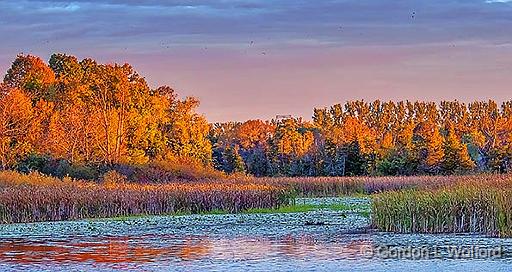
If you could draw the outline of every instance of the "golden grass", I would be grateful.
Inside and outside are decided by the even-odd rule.
[[[69,220],[98,217],[110,217],[136,215],[154,215],[184,213],[197,213],[218,210],[235,213],[245,210],[257,208],[275,208],[284,204],[288,204],[288,194],[283,188],[270,185],[245,183],[221,182],[207,182],[154,184],[117,183],[99,183],[47,177],[36,173],[25,175],[16,172],[4,171],[0,173],[0,223],[7,223],[47,221]]]
[[[493,236],[508,237],[512,236],[512,176],[506,175],[379,177],[271,178],[250,178],[244,177],[214,180],[198,180],[191,182],[141,183],[127,183],[123,177],[113,173],[106,174],[107,179],[102,183],[74,180],[69,178],[59,179],[33,173],[26,175],[9,171],[0,171],[0,223],[8,223],[65,220],[99,217],[111,217],[137,215],[155,215],[223,211],[233,213],[254,209],[274,209],[290,203],[292,196],[336,196],[356,194],[373,194],[372,215],[372,223],[378,230],[405,233],[456,233],[461,232],[482,233]]]
[[[402,176],[398,177],[293,177],[271,178],[265,178],[247,179],[251,182],[284,186],[291,188],[298,196],[309,197],[332,196],[340,196],[356,194],[375,194],[387,191],[394,191],[408,189],[433,189],[456,184],[463,178],[468,177],[454,176]],[[469,176],[469,178],[488,179],[493,179],[494,175],[482,175],[478,176]]]

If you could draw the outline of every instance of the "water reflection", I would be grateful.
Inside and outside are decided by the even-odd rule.
[[[372,235],[366,235],[331,237],[319,237],[315,235],[285,235],[278,237],[250,236],[217,236],[195,235],[186,236],[172,235],[146,235],[137,237],[124,236],[116,237],[101,237],[73,239],[21,239],[1,240],[0,245],[0,263],[25,264],[95,263],[118,266],[124,264],[141,264],[154,262],[181,263],[200,261],[237,261],[260,260],[312,260],[316,261],[341,260],[359,260],[382,256],[375,255],[376,249],[384,247],[390,248],[392,246],[376,242]],[[412,249],[427,248],[426,244],[415,244]],[[437,258],[447,258],[446,254],[442,254]],[[410,250],[412,244],[403,247]]]
[[[157,237],[150,238],[146,237],[106,237],[91,241],[79,242],[71,240],[63,240],[55,241],[47,240],[33,241],[21,239],[0,242],[0,262],[29,263],[42,263],[51,262],[55,263],[76,262],[84,262],[107,263],[115,264],[122,263],[137,263],[152,262],[156,260],[174,259],[187,260],[193,260],[202,258],[210,253],[212,247],[210,241],[203,237],[188,237],[184,239],[178,239],[174,237],[167,238],[159,237],[163,242],[154,241]]]
[[[30,240],[22,239],[4,240],[0,242],[0,262],[9,262],[19,264],[42,263],[52,263],[89,262],[111,264],[134,263],[142,263],[158,261],[191,261],[205,259],[228,260],[244,260],[274,258],[276,257],[301,259],[305,258],[324,259],[338,258],[353,259],[360,258],[361,248],[371,245],[371,241],[365,240],[348,241],[344,243],[320,241],[313,236],[300,236],[296,237],[288,235],[278,238],[272,239],[261,237],[222,237],[190,236],[184,237],[161,235],[157,236],[131,237],[96,237],[87,241],[63,240]]]
[[[0,225],[0,270],[51,271],[109,271],[113,270],[134,271],[167,271],[171,270],[192,271],[249,271],[314,271],[318,270],[337,271],[430,271],[434,270],[449,271],[481,271],[490,269],[508,271],[512,264],[512,239],[492,239],[475,236],[437,235],[401,235],[367,232],[368,218],[355,214],[341,216],[338,212],[324,211],[301,214],[268,214],[155,217],[143,218],[124,221],[110,220],[26,224],[12,225]],[[409,248],[418,249],[437,249],[445,245],[456,245],[477,246],[491,248],[503,245],[504,253],[503,258],[483,261],[471,259],[445,261],[449,256],[444,252],[428,260],[403,260],[394,258],[396,251],[388,250],[386,256],[377,254],[379,249]],[[322,221],[326,225],[312,226],[305,225],[309,221]]]

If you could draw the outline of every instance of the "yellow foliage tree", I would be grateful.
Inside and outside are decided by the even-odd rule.
[[[8,88],[3,91],[0,100],[0,160],[2,169],[8,169],[13,167],[15,163],[30,153],[33,149],[34,135],[33,128],[38,126],[35,123],[34,114],[31,100],[27,94],[20,90],[15,88]]]

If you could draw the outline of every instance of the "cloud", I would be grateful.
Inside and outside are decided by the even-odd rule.
[[[169,84],[177,87],[181,94],[199,96],[203,101],[203,108],[209,117],[217,114],[216,120],[232,119],[229,115],[241,114],[238,119],[255,117],[259,111],[267,117],[283,111],[294,113],[292,108],[309,111],[301,114],[307,116],[314,103],[327,105],[345,98],[412,98],[432,94],[427,99],[443,95],[460,96],[475,100],[483,95],[506,96],[504,89],[512,84],[506,74],[512,62],[512,6],[509,0],[411,0],[405,1],[383,0],[149,0],[19,0],[0,2],[0,70],[5,71],[13,57],[20,52],[31,53],[46,57],[55,52],[64,52],[83,57],[92,57],[102,62],[130,62],[154,85]],[[275,112],[270,112],[269,107],[274,107]],[[475,92],[471,97],[467,92]]]
[[[37,38],[65,40],[71,38],[77,43],[94,40],[112,45],[117,43],[138,46],[142,49],[158,48],[160,42],[177,46],[185,45],[194,46],[244,46],[253,39],[260,44],[274,44],[278,46],[293,44],[297,46],[301,40],[309,47],[312,43],[327,45],[386,45],[417,44],[477,40],[497,42],[507,42],[510,36],[503,26],[512,24],[511,7],[495,7],[480,0],[382,1],[358,0],[299,1],[281,0],[271,1],[259,0],[245,1],[229,0],[165,1],[161,0],[135,1],[108,0],[46,1],[21,0],[14,2],[0,2],[1,21],[0,34],[11,36],[21,28]],[[25,38],[19,38],[21,43],[25,42]]]
[[[40,10],[43,12],[59,13],[64,12],[74,12],[79,10],[81,6],[75,3],[68,3],[70,4],[56,5],[51,5],[47,7],[42,7]]]
[[[137,1],[133,0],[55,0],[20,0],[16,1],[0,1],[0,37],[9,37],[0,43],[0,50],[7,54],[15,54],[21,51],[47,54],[56,51],[116,54],[123,52],[142,54],[169,53],[186,50],[195,50],[204,56],[205,48],[220,48],[257,55],[290,48],[332,48],[350,46],[406,46],[410,45],[480,43],[495,44],[508,44],[512,42],[510,27],[512,23],[512,5],[487,4],[484,0],[448,0],[412,1],[340,0],[312,1],[302,0],[221,0],[174,0],[170,1],[158,0]]]

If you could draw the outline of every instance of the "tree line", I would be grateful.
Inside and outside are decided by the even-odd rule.
[[[33,168],[43,157],[74,165],[144,165],[153,161],[188,162],[230,173],[240,173],[258,176],[308,176],[458,174],[481,172],[505,172],[509,170],[512,153],[512,100],[499,105],[493,101],[466,103],[455,101],[432,102],[352,101],[314,110],[313,121],[305,121],[300,118],[288,118],[267,121],[257,120],[209,124],[205,117],[196,113],[199,101],[191,96],[180,100],[172,87],[162,86],[154,89],[128,64],[100,64],[92,59],[81,59],[65,54],[53,54],[47,64],[39,57],[28,55],[18,55],[8,70],[0,87],[0,165],[2,169],[16,169]]]
[[[214,150],[213,154],[214,160],[224,171],[242,171],[258,176],[302,176],[419,175],[458,174],[482,172],[506,172],[510,170],[510,161],[512,153],[512,102],[505,102],[499,106],[495,101],[463,103],[457,101],[429,102],[392,101],[384,102],[379,101],[367,102],[361,100],[315,109],[312,122],[305,122],[300,119],[290,119],[266,122],[260,121],[250,121],[239,123],[216,124],[211,132]]]
[[[154,160],[175,160],[181,158],[188,158],[206,165],[211,164],[211,145],[208,137],[209,125],[205,118],[194,111],[200,103],[197,99],[190,97],[180,100],[174,90],[166,85],[152,90],[143,77],[138,74],[129,64],[100,64],[89,58],[81,60],[67,54],[53,54],[47,64],[39,57],[28,55],[18,55],[8,70],[0,87],[0,165],[2,169],[19,169],[38,162],[37,157],[45,156],[74,165],[95,165],[144,164]]]

